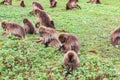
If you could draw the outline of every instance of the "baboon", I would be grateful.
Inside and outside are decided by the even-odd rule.
[[[51,8],[56,7],[57,3],[57,0],[49,0],[50,2],[50,6]]]
[[[34,12],[37,19],[37,23],[35,24],[37,28],[37,26],[42,26],[43,25],[47,27],[54,28],[56,28],[54,26],[54,22],[53,22],[48,14],[44,11],[39,9],[35,9]]]
[[[64,56],[63,61],[63,65],[66,69],[67,70],[67,74],[70,74],[70,72],[76,69],[77,69],[77,68],[79,65],[79,59],[77,53],[71,50],[69,50]]]
[[[0,2],[0,4],[6,4],[4,3],[11,5],[12,5],[12,0],[2,0],[4,1]]]
[[[41,38],[40,39],[41,43],[45,45],[45,47],[51,46],[54,47],[60,48],[62,45],[60,41],[58,39],[58,34],[56,30],[48,27],[42,26],[40,26],[39,29],[40,36]]]
[[[24,20],[23,18],[24,28],[26,33],[32,34],[36,34],[36,32],[35,28],[32,23],[31,21],[26,18]]]
[[[120,45],[120,27],[117,28],[111,33],[110,38],[111,43],[113,46],[118,45]]]
[[[37,9],[44,10],[43,6],[39,3],[37,2],[33,2],[32,5],[32,11],[31,9],[30,14],[33,14],[35,9]]]
[[[3,21],[1,24],[2,28],[5,30],[5,34],[4,32],[3,35],[7,35],[11,34],[15,36],[19,37],[23,39],[25,38],[25,32],[23,28],[24,27],[22,27],[19,25],[15,23],[11,22]]]
[[[90,3],[101,4],[100,0],[90,0],[86,3]]]
[[[79,8],[81,9],[81,7],[77,4],[78,0],[68,0],[67,4],[66,5],[66,10],[74,9]]]
[[[76,52],[77,54],[79,51],[80,45],[78,40],[76,36],[72,34],[68,33],[63,33],[61,34],[60,34],[58,38],[62,44],[61,48],[58,50],[60,50],[64,53],[65,53],[70,50],[72,50]]]
[[[21,7],[25,7],[24,1],[22,0],[20,4]]]

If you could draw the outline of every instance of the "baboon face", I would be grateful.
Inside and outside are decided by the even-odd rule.
[[[38,13],[40,13],[40,10],[39,9],[35,9],[34,12],[36,16]]]
[[[2,22],[1,25],[4,30],[6,27],[6,22]]]
[[[23,21],[24,24],[28,22],[28,19],[26,17]]]
[[[59,37],[60,42],[63,43],[67,40],[67,36],[65,34],[61,34]]]

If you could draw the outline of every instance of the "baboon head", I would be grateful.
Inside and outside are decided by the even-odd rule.
[[[7,25],[7,23],[8,22],[4,21],[1,23],[1,27],[5,30]]]
[[[23,21],[24,24],[28,22],[28,19],[26,18],[24,18]]]
[[[59,37],[60,42],[63,43],[68,39],[68,38],[69,37],[64,34],[60,34]]]

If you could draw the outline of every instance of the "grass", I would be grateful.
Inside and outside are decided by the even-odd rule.
[[[109,38],[111,31],[120,25],[120,9],[119,11],[120,5],[119,0],[101,0],[102,4],[98,5],[94,4],[86,4],[87,0],[80,0],[79,3],[82,9],[80,11],[79,9],[66,11],[65,6],[66,2],[63,0],[58,0],[58,6],[55,8],[49,8],[49,4],[48,0],[37,0],[44,6],[45,10],[51,17],[54,21],[57,29],[64,29],[71,33],[76,34],[80,42],[80,46],[81,46],[79,54],[80,64],[77,70],[72,74],[68,76],[68,80],[97,80],[101,78],[103,79],[112,80],[120,80],[120,47],[113,47],[110,43]],[[56,48],[50,48],[52,47],[45,48],[44,45],[34,42],[33,39],[39,37],[39,34],[35,35],[26,35],[26,39],[24,40],[19,40],[12,36],[8,36],[6,37],[0,36],[0,80],[14,80],[12,79],[19,80],[47,80],[51,78],[53,79],[51,80],[63,80],[64,78],[65,69],[60,65],[62,65],[62,61],[64,54],[58,51],[56,51]],[[26,6],[28,7],[24,8],[19,7],[19,1],[15,0],[13,0],[13,4],[12,6],[2,5],[0,7],[0,22],[5,20],[6,21],[12,21],[18,23],[22,26],[24,26],[22,22],[23,18],[27,18],[30,19],[35,24],[36,20],[35,16],[30,15],[29,12],[32,8],[32,0],[25,0]],[[97,54],[86,52],[89,50],[96,50]],[[3,30],[0,26],[0,34],[2,34]]]

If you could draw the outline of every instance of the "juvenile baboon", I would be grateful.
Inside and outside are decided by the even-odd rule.
[[[113,46],[118,45],[120,45],[120,27],[117,28],[111,33],[110,38],[111,43]]]
[[[12,5],[12,0],[2,0],[4,1],[0,2],[0,4],[6,4],[4,3],[11,5]]]
[[[39,29],[40,36],[41,38],[40,39],[41,43],[45,45],[46,47],[50,46],[60,48],[62,45],[60,41],[58,39],[58,35],[55,29],[49,28],[50,27],[40,26]]]
[[[45,11],[39,9],[35,9],[34,12],[37,19],[36,28],[38,26],[42,26],[43,25],[47,27],[54,28],[55,28],[54,25],[54,23],[49,16]]]
[[[24,1],[22,0],[20,4],[21,7],[25,7]]]
[[[26,33],[32,34],[36,34],[36,32],[35,28],[32,23],[31,21],[26,18],[24,20],[23,18],[24,28]]]
[[[52,8],[57,6],[57,0],[49,0],[50,2],[50,7]]]
[[[62,44],[62,47],[58,50],[60,50],[64,53],[65,53],[70,50],[72,50],[76,52],[77,54],[79,51],[80,45],[78,40],[76,36],[72,34],[66,33],[62,33],[64,34],[60,34],[58,38]]]
[[[86,3],[90,3],[101,4],[100,0],[90,0]]]
[[[30,14],[34,13],[34,10],[37,9],[44,10],[43,6],[38,2],[35,2],[35,0],[32,4],[32,11],[31,9]]]
[[[79,8],[81,9],[81,7],[77,4],[78,0],[68,0],[68,1],[66,5],[66,10]]]
[[[76,69],[77,69],[77,68],[79,65],[79,59],[77,53],[75,53],[75,52],[71,50],[69,51],[64,55],[63,62],[63,66],[66,67],[67,73],[68,74],[72,71]]]
[[[24,37],[25,39],[25,32],[23,28],[19,25],[15,23],[11,22],[3,21],[1,24],[2,27],[5,31],[6,32],[2,34],[7,35],[11,34],[15,36],[17,36],[23,39]]]

